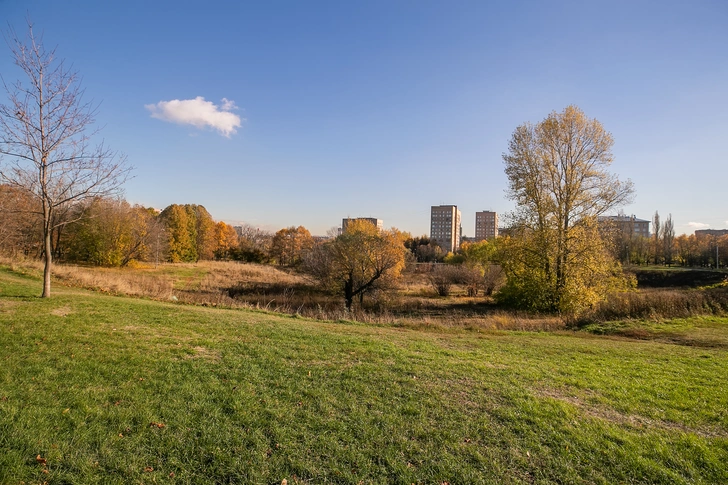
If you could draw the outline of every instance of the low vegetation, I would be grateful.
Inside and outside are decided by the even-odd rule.
[[[728,479],[728,388],[728,320],[694,318],[660,324],[632,322],[588,327],[588,331],[535,333],[430,328],[426,331],[344,322],[322,322],[267,313],[184,305],[114,296],[58,285],[53,299],[38,299],[41,279],[3,267],[0,275],[0,483],[281,483],[285,478],[288,483],[725,483]],[[626,325],[654,333],[652,340],[635,339],[624,332]],[[190,271],[186,283],[202,287],[206,277]],[[675,335],[701,335],[692,344]]]

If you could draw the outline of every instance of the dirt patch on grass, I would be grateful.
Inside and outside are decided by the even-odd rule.
[[[18,302],[12,301],[0,301],[0,312],[5,312],[17,306]]]
[[[52,310],[51,313],[52,315],[61,317],[65,317],[73,313],[72,309],[68,306],[62,306],[64,307],[59,307]]]
[[[192,353],[186,355],[185,358],[188,359],[202,359],[217,362],[221,360],[220,352],[215,350],[200,346],[196,346],[191,348]]]
[[[622,426],[626,426],[642,430],[652,428],[663,430],[690,433],[706,438],[728,438],[728,431],[718,428],[705,426],[697,428],[674,422],[651,418],[635,414],[626,414],[602,405],[596,405],[592,402],[586,402],[583,398],[572,395],[568,395],[557,389],[539,389],[533,393],[538,398],[555,400],[567,403],[577,408],[582,413],[587,416]]]

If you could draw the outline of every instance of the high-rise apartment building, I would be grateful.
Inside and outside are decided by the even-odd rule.
[[[342,219],[341,233],[345,233],[348,226],[350,222],[357,221],[365,221],[370,223],[374,225],[380,232],[383,228],[383,221],[379,219],[373,218],[363,217],[358,218],[346,218]]]
[[[445,251],[450,252],[454,252],[458,250],[460,246],[461,234],[461,213],[455,205],[442,205],[438,206],[431,206],[431,227],[430,238]]]
[[[479,212],[476,212],[475,229],[475,241],[492,240],[498,236],[498,217],[496,212],[490,211],[483,211]]]

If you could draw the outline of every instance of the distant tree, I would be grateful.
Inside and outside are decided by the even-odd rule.
[[[442,262],[449,265],[460,265],[464,263],[466,259],[464,255],[459,252],[457,253],[449,252],[443,257]]]
[[[35,213],[36,200],[26,191],[7,185],[0,185],[0,234],[0,250],[6,254],[22,254],[28,256],[40,257],[42,253],[42,234],[40,230],[42,226],[42,221],[39,215]]]
[[[270,250],[273,234],[268,231],[265,231],[248,224],[236,227],[239,237],[239,243],[238,248],[234,251],[233,256],[236,260],[257,263],[265,263],[270,261]]]
[[[675,240],[676,262],[682,266],[691,266],[691,257],[690,240],[688,236],[684,234],[676,237]]]
[[[215,249],[214,251],[215,259],[232,259],[239,246],[239,237],[234,227],[233,227],[221,221],[215,225],[214,233],[215,237]]]
[[[503,157],[509,185],[508,194],[518,207],[510,216],[511,235],[504,244],[508,259],[503,259],[503,268],[508,278],[506,287],[498,293],[512,304],[536,310],[577,313],[604,296],[609,285],[621,272],[597,229],[597,217],[630,200],[633,191],[631,182],[622,182],[606,170],[612,162],[612,137],[597,120],[587,118],[577,107],[570,106],[560,113],[553,112],[539,124],[524,124],[516,129],[509,143],[509,150]]]
[[[193,204],[178,205],[172,204],[163,210],[159,217],[163,223],[166,235],[167,258],[169,262],[196,262],[200,260],[210,260],[214,258],[216,246],[215,222],[204,206]]]
[[[437,293],[440,296],[449,296],[453,285],[460,283],[464,279],[462,272],[463,268],[459,266],[446,264],[442,265],[437,265],[429,275],[429,281],[432,287]]]
[[[191,220],[194,220],[195,227],[193,232],[195,239],[195,243],[197,254],[197,260],[211,260],[214,258],[215,244],[215,222],[204,206],[192,204],[184,206]]]
[[[440,246],[431,241],[429,243],[417,246],[416,251],[416,259],[418,262],[429,263],[433,263],[442,261],[446,255]]]
[[[494,292],[502,287],[505,281],[505,276],[503,270],[498,261],[499,248],[501,247],[503,239],[498,238],[491,241],[482,241],[470,243],[464,243],[461,247],[461,252],[465,258],[464,265],[470,268],[476,273],[480,275],[478,286],[474,288],[471,282],[470,287],[474,289],[475,295],[481,286],[486,296],[491,296]]]
[[[660,217],[658,211],[655,211],[653,218],[653,239],[652,243],[653,249],[653,260],[654,264],[659,264],[662,258],[663,241],[662,240],[662,229],[660,221]]]
[[[291,226],[280,230],[273,236],[270,249],[272,257],[282,266],[295,266],[301,263],[304,253],[313,247],[313,239],[310,233],[305,227],[301,226],[295,227]]]
[[[385,287],[399,276],[405,264],[405,254],[407,250],[404,246],[404,239],[401,233],[395,229],[380,231],[372,224],[366,221],[354,221],[349,224],[345,233],[326,243],[316,246],[307,253],[304,269],[319,280],[324,287],[344,297],[346,308],[350,311],[355,298],[358,298],[361,305],[366,294]]]
[[[12,29],[8,33],[10,49],[14,62],[27,77],[27,85],[21,81],[11,84],[3,83],[7,94],[8,104],[0,104],[0,156],[8,157],[0,167],[0,182],[26,192],[37,203],[33,211],[42,217],[44,268],[42,297],[50,297],[54,231],[71,222],[59,216],[73,205],[81,201],[115,193],[126,179],[129,171],[124,159],[102,145],[91,146],[96,107],[83,101],[83,91],[80,87],[78,75],[65,67],[63,62],[56,59],[55,50],[45,51],[42,39],[35,36],[30,24],[27,37],[22,40]]]
[[[131,206],[125,200],[97,198],[76,209],[84,212],[76,217],[77,222],[68,225],[65,235],[67,249],[66,258],[71,261],[106,266],[126,266],[133,261],[147,260],[151,253],[151,235],[154,231],[155,217],[152,211],[140,206]]]
[[[466,288],[468,296],[477,296],[481,288],[483,288],[483,275],[480,268],[469,267],[463,264],[456,265],[450,264],[444,264],[442,265],[436,265],[429,277],[430,284],[440,296],[449,296],[454,285],[460,285]]]
[[[235,259],[242,261],[257,263],[266,263],[270,261],[271,244],[273,236],[269,231],[265,231],[247,224],[239,227],[239,245],[234,254]]]
[[[666,265],[670,266],[673,264],[674,244],[675,236],[674,229],[674,225],[671,214],[669,214],[662,228],[662,254]]]
[[[504,286],[506,278],[504,271],[500,264],[491,264],[483,268],[482,283],[483,289],[485,296],[491,296],[501,288]]]
[[[715,242],[719,250],[716,255],[718,259],[716,262],[717,267],[726,267],[728,259],[728,235],[724,235],[717,238]]]
[[[644,235],[634,235],[630,244],[630,263],[638,265],[648,265],[653,253],[652,250],[652,240]]]
[[[163,223],[165,229],[167,253],[167,260],[172,263],[185,262],[193,262],[198,260],[198,255],[196,246],[195,221],[191,220],[190,213],[183,205],[173,204],[163,210],[159,216]]]

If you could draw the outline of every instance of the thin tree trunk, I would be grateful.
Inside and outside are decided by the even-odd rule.
[[[51,277],[52,255],[51,232],[49,228],[45,227],[44,230],[44,244],[45,248],[44,255],[44,272],[43,291],[41,297],[48,298],[51,296]]]

